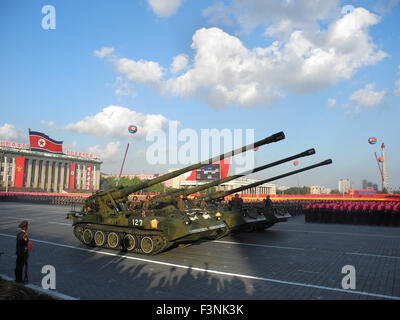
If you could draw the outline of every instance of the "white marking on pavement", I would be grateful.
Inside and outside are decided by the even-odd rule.
[[[72,224],[65,223],[55,222],[47,222],[50,224],[56,224],[61,225],[72,226]]]
[[[256,280],[275,283],[296,286],[320,289],[323,290],[339,292],[351,294],[355,294],[365,296],[370,296],[378,298],[391,299],[396,300],[400,300],[400,297],[367,292],[354,290],[335,288],[317,285],[302,283],[280,280],[262,277],[240,274],[219,271],[189,266],[170,263],[166,262],[158,261],[136,257],[129,256],[113,253],[79,247],[46,241],[42,240],[32,239],[30,240],[46,244],[93,253],[116,257],[161,265],[183,269],[187,269],[202,272],[221,275],[241,278],[246,279]],[[16,238],[16,236],[7,234],[0,233],[0,237],[1,236]]]
[[[60,293],[57,291],[53,290],[49,290],[43,289],[43,288],[33,284],[26,284],[24,286],[40,292],[41,293],[61,299],[68,300],[79,300],[79,298],[77,298],[67,295]],[[8,281],[13,281],[15,280],[11,278],[6,275],[0,274],[0,277]]]
[[[380,255],[364,253],[350,252],[346,252],[346,254],[355,255],[365,256],[374,257],[383,258],[396,259],[400,259],[400,257],[396,256],[392,256]]]
[[[211,242],[213,242],[227,244],[242,245],[249,246],[262,247],[271,248],[284,249],[295,250],[299,250],[303,251],[306,249],[302,248],[288,247],[280,246],[276,246],[260,244],[245,243],[235,242],[225,241],[215,240]]]

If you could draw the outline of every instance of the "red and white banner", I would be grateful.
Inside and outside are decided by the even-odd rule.
[[[40,132],[33,131],[29,131],[30,150],[35,151],[45,152],[56,153],[62,154],[62,145],[63,141],[57,141],[52,139],[48,136]]]
[[[16,157],[15,164],[15,172],[14,183],[14,187],[23,187],[23,178],[24,172],[25,158],[23,157]]]
[[[85,152],[80,152],[68,150],[66,151],[66,155],[73,156],[83,157],[88,158],[96,158],[96,156],[94,154]]]
[[[74,189],[75,175],[75,163],[71,163],[70,165],[70,169],[69,184],[69,188],[70,190]]]
[[[19,143],[15,142],[4,141],[0,141],[0,146],[3,147],[7,147],[21,149],[25,150],[26,148],[26,144]]]
[[[92,173],[92,165],[88,165],[90,164],[86,165],[86,190],[90,190],[91,189]]]

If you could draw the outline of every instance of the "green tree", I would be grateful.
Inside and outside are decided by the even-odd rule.
[[[292,187],[284,191],[284,194],[291,195],[297,195],[310,194],[310,187],[302,186],[304,187]]]

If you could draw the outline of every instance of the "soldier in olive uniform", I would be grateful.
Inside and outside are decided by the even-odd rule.
[[[272,199],[271,201],[269,194],[266,199],[263,200],[264,204],[264,207],[272,208],[273,206]]]
[[[17,282],[28,282],[28,277],[27,273],[29,252],[31,248],[31,244],[29,240],[28,233],[26,232],[28,228],[28,221],[23,221],[19,226],[21,229],[17,236],[16,248],[17,260],[16,259],[15,277]],[[22,280],[22,274],[25,266],[24,280]]]
[[[183,197],[183,195],[181,194],[178,199],[177,202],[177,206],[178,210],[183,211],[185,208],[185,203]]]
[[[148,211],[146,210],[150,209],[151,206],[150,201],[150,197],[151,196],[147,195],[145,201],[143,201],[142,208],[143,211]]]
[[[208,209],[207,208],[207,205],[204,197],[202,197],[200,204],[200,208],[204,210]]]
[[[195,196],[192,202],[192,204],[194,208],[198,208],[199,206],[199,201],[198,196]]]
[[[130,202],[129,209],[132,211],[134,211],[139,207],[140,203],[138,200],[137,196],[134,196],[132,201]]]
[[[239,211],[242,209],[243,203],[243,199],[238,196],[240,195],[236,194],[235,195],[234,199],[231,200],[230,206],[232,210]]]

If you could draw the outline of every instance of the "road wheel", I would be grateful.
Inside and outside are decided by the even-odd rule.
[[[134,249],[135,249],[137,241],[135,236],[131,234],[126,234],[124,237],[124,247],[128,252],[133,250]]]
[[[141,243],[141,248],[143,252],[143,253],[148,254],[152,253],[152,252],[154,249],[154,243],[151,237],[146,236],[142,238]]]
[[[81,241],[82,241],[82,239],[84,228],[80,225],[78,225],[74,227],[74,233],[75,237]]]
[[[111,232],[108,234],[107,241],[109,247],[114,249],[115,248],[119,245],[120,239],[118,234],[114,232]]]
[[[97,230],[94,236],[94,241],[96,245],[96,246],[100,247],[104,245],[105,243],[106,237],[104,233],[104,232],[99,230],[98,232]]]
[[[92,230],[88,229],[85,229],[83,233],[82,239],[85,244],[90,245],[93,239],[93,234]]]

